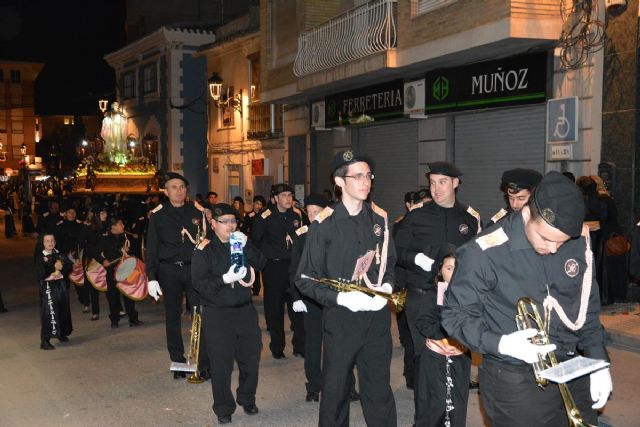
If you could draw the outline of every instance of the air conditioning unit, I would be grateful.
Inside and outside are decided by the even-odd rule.
[[[615,12],[621,9],[626,7],[627,0],[605,0],[605,5],[606,9],[610,12]]]
[[[318,102],[312,103],[311,108],[311,126],[317,130],[325,130],[325,101],[320,101]]]
[[[418,115],[424,115],[425,107],[425,79],[421,79],[415,81],[405,82],[404,87],[404,113],[411,116]]]

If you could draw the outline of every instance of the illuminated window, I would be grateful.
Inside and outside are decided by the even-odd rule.
[[[72,125],[74,124],[74,120],[73,116],[64,116],[63,121],[64,125]]]
[[[157,68],[155,64],[147,64],[143,69],[143,93],[146,94],[157,92]]]
[[[128,72],[130,73],[123,74],[122,79],[123,83],[122,87],[124,99],[131,99],[136,96],[136,92],[135,75],[133,72]]]

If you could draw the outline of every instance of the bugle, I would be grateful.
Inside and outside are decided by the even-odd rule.
[[[379,296],[386,299],[392,303],[395,311],[398,312],[402,311],[406,302],[406,289],[402,289],[396,293],[388,294],[384,292],[371,289],[365,286],[359,286],[357,283],[325,278],[316,278],[303,274],[302,273],[301,278],[310,280],[328,285],[339,292],[348,292],[359,291],[368,294],[368,295]]]
[[[542,319],[535,303],[530,297],[523,297],[517,300],[517,313],[515,318],[518,329],[521,330],[533,328],[538,330],[538,334],[531,338],[532,343],[538,345],[546,345],[551,344],[548,335],[548,325]],[[563,400],[570,427],[595,427],[584,420],[577,406],[567,385],[563,383],[558,383],[560,393]],[[538,354],[538,361],[532,364],[537,385],[544,389],[548,384],[548,380],[540,376],[540,372],[545,369],[549,368],[558,364],[556,357],[554,352],[550,352],[545,355]]]
[[[199,360],[199,350],[201,339],[201,329],[202,319],[201,314],[197,312],[197,306],[193,305],[192,321],[189,351],[187,357],[187,364],[193,364],[195,370],[187,379],[188,382],[194,384],[201,383],[205,381],[200,375],[198,366]]]

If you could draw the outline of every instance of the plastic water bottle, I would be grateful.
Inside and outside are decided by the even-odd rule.
[[[233,232],[230,237],[230,247],[231,263],[237,265],[233,272],[237,272],[241,267],[245,265],[245,259],[243,251],[242,243],[242,239],[238,236],[237,232]]]

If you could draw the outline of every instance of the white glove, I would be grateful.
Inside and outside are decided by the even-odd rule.
[[[367,311],[378,311],[382,309],[387,306],[387,299],[384,298],[380,296],[376,295],[375,297],[368,299],[370,300],[367,309]]]
[[[390,283],[383,283],[383,284],[378,287],[379,286],[374,286],[373,290],[387,294],[391,294],[393,290],[393,289]]]
[[[233,264],[230,268],[227,273],[223,274],[222,277],[224,283],[229,284],[240,280],[244,278],[248,270],[244,266],[239,269],[237,273],[233,271],[237,266],[237,264]]]
[[[612,390],[612,380],[609,368],[605,368],[590,374],[590,390],[592,401],[597,402],[592,405],[592,409],[599,409],[604,407]]]
[[[240,241],[243,248],[244,248],[247,242],[247,236],[243,233],[240,231],[236,231],[232,233],[234,237],[234,238]]]
[[[303,312],[307,312],[307,308],[305,304],[302,300],[297,300],[293,302],[292,307],[293,311],[297,313]]]
[[[163,293],[160,286],[158,281],[154,280],[150,280],[152,281],[148,281],[148,294],[156,301],[158,301],[159,297],[163,295]]]
[[[555,344],[545,345],[538,345],[534,344],[529,340],[539,332],[535,329],[531,328],[529,329],[521,330],[502,336],[499,343],[498,350],[499,354],[504,354],[523,361],[530,364],[538,361],[538,354],[545,355],[556,348]]]
[[[434,260],[430,258],[423,253],[419,253],[415,256],[414,261],[414,263],[425,271],[430,272],[433,264]]]
[[[351,311],[355,312],[362,311],[369,311],[372,309],[370,307],[372,298],[365,294],[356,290],[351,292],[342,292],[338,293],[337,300],[337,304],[345,307]]]

